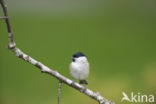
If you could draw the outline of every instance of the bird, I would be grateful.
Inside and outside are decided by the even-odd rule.
[[[76,53],[72,55],[71,60],[72,58],[72,62],[71,62],[69,67],[70,69],[70,73],[73,79],[73,84],[74,82],[74,80],[78,80],[79,82],[79,84],[83,84],[85,88],[88,83],[86,80],[86,78],[87,78],[89,74],[90,66],[86,56],[81,52],[76,52]]]

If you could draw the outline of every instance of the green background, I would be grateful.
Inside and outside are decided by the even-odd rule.
[[[90,74],[87,80],[89,84],[86,86],[94,91],[99,91],[102,96],[113,101],[117,104],[127,104],[128,102],[121,103],[122,94],[123,90],[129,97],[132,90],[135,94],[139,93],[148,95],[151,94],[156,95],[156,0],[78,0],[7,0],[8,10],[14,34],[14,38],[17,45],[24,52],[51,68],[56,70],[65,76],[71,79],[69,72],[69,65],[71,61],[70,58],[72,54],[78,51],[81,51],[85,53],[91,65]],[[48,75],[40,73],[40,70],[28,63],[16,57],[13,53],[6,48],[8,44],[8,36],[4,20],[0,20],[0,104],[57,104],[57,94],[58,80]],[[97,104],[97,102],[64,84],[63,83],[61,91],[61,104]],[[2,9],[0,9],[0,16],[2,16]]]

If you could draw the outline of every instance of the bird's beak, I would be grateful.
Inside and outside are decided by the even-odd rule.
[[[74,63],[75,60],[74,57],[71,57],[71,59]]]

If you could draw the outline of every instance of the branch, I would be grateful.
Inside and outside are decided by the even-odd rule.
[[[5,20],[7,27],[9,39],[9,43],[8,48],[9,49],[16,54],[17,57],[22,59],[35,66],[41,70],[41,72],[48,74],[54,77],[60,81],[59,86],[61,86],[61,83],[64,83],[71,87],[76,89],[77,90],[81,92],[93,99],[97,101],[101,104],[114,104],[114,103],[106,99],[100,95],[100,94],[89,89],[87,89],[83,92],[82,91],[84,88],[80,84],[76,83],[73,84],[72,82],[73,81],[68,78],[67,78],[56,71],[55,71],[52,69],[51,69],[40,62],[34,59],[28,55],[24,53],[18,48],[16,46],[15,41],[14,43],[13,33],[9,19],[8,15],[7,6],[8,5],[6,5],[4,0],[0,0],[0,3],[2,7],[5,18],[6,16]],[[60,87],[57,89],[59,90],[58,93],[60,92]],[[58,101],[60,99],[59,97]]]
[[[8,17],[0,17],[0,20],[6,19]]]
[[[62,83],[59,79],[58,91],[58,104],[60,104],[60,100],[61,88]]]
[[[10,42],[8,46],[9,48],[13,48],[17,46],[16,45],[14,41],[13,34],[11,26],[10,21],[8,17],[7,5],[6,4],[4,0],[0,0],[0,3],[2,7],[4,15],[5,18],[6,16],[5,20],[7,27],[9,39],[10,41],[8,42]]]

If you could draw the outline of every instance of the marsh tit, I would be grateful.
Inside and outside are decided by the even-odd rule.
[[[88,84],[86,80],[87,76],[88,78],[89,72],[89,64],[86,56],[81,52],[76,52],[78,53],[73,54],[72,59],[72,61],[70,65],[70,73],[73,79],[78,80],[79,80],[79,83],[85,85],[87,85]],[[74,83],[74,80],[73,81]]]

